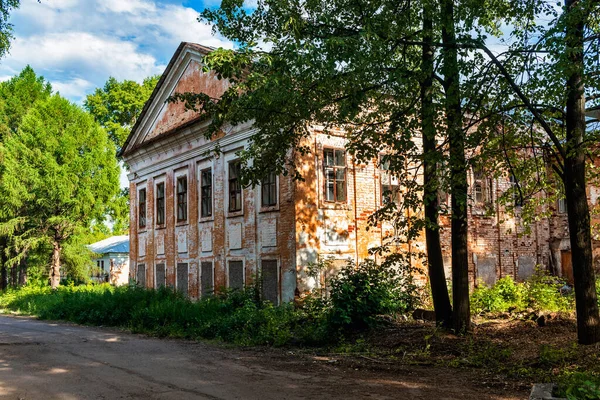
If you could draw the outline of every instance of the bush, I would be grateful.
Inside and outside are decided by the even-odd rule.
[[[569,372],[562,375],[559,379],[558,392],[556,395],[560,397],[565,397],[569,400],[596,400],[600,398],[600,377],[589,373],[579,372]]]
[[[365,260],[357,266],[350,261],[331,282],[331,289],[330,294],[331,304],[330,323],[333,328],[345,328],[362,329],[370,327],[377,321],[376,317],[380,315],[406,312],[413,309],[418,301],[418,292],[412,278],[411,270],[401,263],[399,267],[389,262],[378,266],[373,260]]]
[[[16,291],[10,291],[0,296],[0,307],[26,314],[35,315],[42,319],[65,320],[81,324],[115,326],[130,329],[135,332],[162,337],[176,337],[194,339],[216,339],[243,345],[273,345],[278,346],[293,342],[317,344],[323,343],[329,339],[326,327],[326,307],[307,309],[297,309],[291,304],[275,307],[270,303],[256,300],[253,287],[243,291],[228,292],[193,302],[178,293],[166,288],[155,290],[148,290],[135,287],[113,287],[107,284],[92,286],[65,286],[53,291],[48,287],[36,288],[26,287]]]
[[[516,283],[509,277],[504,277],[496,282],[491,288],[481,284],[473,291],[471,298],[471,306],[472,312],[479,314],[485,312],[502,312],[507,311],[512,308],[521,309],[526,308],[525,294],[526,290],[524,286]]]
[[[560,278],[547,275],[543,272],[539,271],[524,283],[516,283],[509,275],[497,281],[491,288],[481,284],[475,288],[471,296],[471,312],[478,314],[492,312],[522,311],[528,309],[534,309],[540,311],[569,311],[573,309],[573,293],[562,293],[564,283]]]

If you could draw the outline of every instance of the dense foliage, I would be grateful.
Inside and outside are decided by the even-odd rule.
[[[572,311],[574,304],[574,298],[571,287],[567,289],[564,281],[558,278],[541,273],[538,273],[524,283],[517,283],[509,276],[499,279],[491,288],[481,283],[473,292],[471,298],[472,311],[476,314],[487,313],[495,313],[513,311],[517,312],[529,309],[540,311]]]
[[[402,268],[385,264],[377,265],[373,260],[366,260],[357,266],[353,263],[349,262],[331,282],[330,298],[332,306],[330,320],[333,326],[356,328],[364,328],[372,326],[377,323],[377,316],[398,313],[404,313],[414,309],[419,299],[417,287],[413,281],[411,269],[406,267]]]
[[[157,75],[145,78],[141,84],[135,81],[130,80],[118,81],[112,77],[108,79],[103,88],[98,88],[91,94],[87,96],[85,101],[84,106],[101,126],[105,128],[110,138],[114,143],[118,151],[121,149],[131,130],[143,108],[159,80],[160,76]]]

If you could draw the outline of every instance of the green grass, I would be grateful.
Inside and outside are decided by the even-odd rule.
[[[108,284],[95,286],[66,286],[54,291],[47,287],[27,287],[0,295],[0,308],[49,320],[61,320],[90,325],[119,327],[155,336],[195,339],[215,339],[242,345],[269,345],[280,346],[292,343],[303,344],[321,344],[330,340],[323,309],[305,307],[296,309],[291,303],[276,307],[267,302],[255,301],[253,289],[242,292],[234,292],[207,298],[193,302],[168,289],[149,290],[132,287],[112,287]]]

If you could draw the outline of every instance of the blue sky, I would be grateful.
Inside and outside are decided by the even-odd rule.
[[[53,87],[64,96],[79,103],[97,87],[101,87],[110,75],[120,80],[129,79],[140,81],[148,76],[162,72],[180,42],[189,41],[217,47],[232,47],[231,43],[218,36],[212,35],[211,27],[196,20],[200,11],[206,7],[218,6],[219,0],[194,1],[152,0],[40,0],[21,0],[21,7],[11,13],[11,22],[14,26],[14,37],[10,52],[0,63],[0,80],[5,80],[16,74],[28,64],[52,83]]]

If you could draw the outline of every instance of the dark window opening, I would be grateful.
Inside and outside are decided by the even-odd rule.
[[[234,289],[242,289],[244,286],[244,278],[243,261],[229,261],[228,276],[228,284],[229,288]]]
[[[346,162],[345,151],[337,149],[324,149],[323,157],[324,157],[324,192],[325,201],[330,202],[346,202]]]
[[[229,163],[229,211],[233,212],[242,211],[242,189],[240,179],[241,167],[241,163],[238,161],[234,161]]]
[[[212,172],[210,168],[201,171],[201,209],[201,217],[208,217],[212,216]]]
[[[138,197],[139,219],[139,228],[145,228],[146,226],[146,189],[141,189],[140,188]]]
[[[390,172],[390,163],[389,159],[385,159],[384,156],[380,156],[379,165],[379,169],[381,193],[381,203],[384,205],[392,202],[398,205],[400,204],[400,189],[397,177]]]
[[[165,225],[165,187],[164,183],[160,183],[156,185],[156,221],[157,225]]]
[[[178,263],[176,267],[176,275],[177,279],[176,286],[177,291],[187,296],[188,294],[188,263]]]
[[[269,173],[265,179],[261,183],[261,190],[262,206],[264,207],[273,206],[277,205],[277,196],[276,173]]]
[[[279,303],[279,288],[278,269],[277,260],[262,260],[261,265],[261,286],[262,298],[271,302],[276,305]]]
[[[187,221],[187,176],[177,177],[177,221],[182,222]]]
[[[214,285],[213,266],[213,262],[207,261],[209,262],[201,262],[201,291],[202,296],[211,296],[214,292]]]
[[[164,262],[156,265],[156,280],[155,285],[156,283],[156,288],[158,289],[165,286],[166,282],[166,270]]]
[[[137,269],[136,278],[136,282],[139,287],[145,288],[146,286],[146,271],[145,264],[138,264]]]

